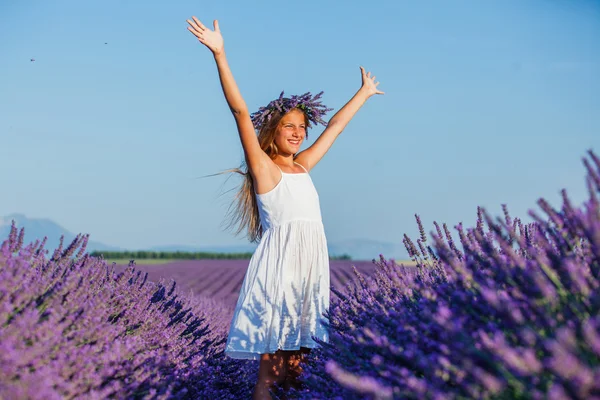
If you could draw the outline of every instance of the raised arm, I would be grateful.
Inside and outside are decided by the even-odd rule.
[[[361,67],[362,83],[361,87],[355,94],[330,120],[325,130],[311,146],[298,154],[296,160],[311,170],[317,164],[326,153],[336,139],[356,113],[370,97],[376,94],[383,94],[385,93],[377,89],[379,82],[375,82],[375,76],[371,76],[371,73],[366,73],[363,67]]]
[[[217,19],[213,22],[214,26],[214,30],[207,29],[196,17],[192,17],[192,20],[186,20],[189,24],[188,30],[197,37],[199,41],[207,47],[213,54],[216,63],[223,92],[229,107],[234,116],[248,165],[251,170],[256,170],[268,157],[265,152],[261,149],[245,102],[239,90],[227,61],[224,48],[224,42]]]
[[[384,92],[378,90],[377,87],[379,82],[375,83],[375,76],[371,76],[370,72],[366,73],[363,67],[360,66],[362,78],[362,86],[357,92],[330,120],[326,129],[332,131],[337,134],[341,133],[348,123],[356,113],[364,104],[368,98],[375,94],[384,94]]]

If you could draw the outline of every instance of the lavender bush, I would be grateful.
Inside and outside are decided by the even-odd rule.
[[[13,221],[10,237],[2,244],[0,255],[0,399],[42,398],[47,400],[58,399],[153,398],[244,398],[249,391],[256,371],[247,362],[225,359],[222,352],[229,321],[223,321],[220,315],[228,315],[226,307],[217,301],[204,298],[186,298],[181,296],[174,283],[166,285],[163,280],[157,283],[148,282],[132,264],[124,271],[118,274],[101,259],[84,254],[88,236],[80,235],[65,249],[60,245],[48,260],[44,247],[45,239],[23,247],[23,228],[18,235]]]
[[[429,244],[420,219],[416,216],[420,234],[415,243],[405,235],[404,243],[410,255],[417,263],[417,269],[399,268],[380,255],[377,272],[371,279],[358,275],[353,289],[345,293],[337,291],[326,320],[331,330],[330,342],[311,354],[302,376],[306,389],[293,395],[302,399],[457,399],[461,398],[562,399],[600,399],[600,284],[600,209],[597,195],[600,191],[600,160],[590,151],[590,161],[585,160],[589,198],[580,209],[573,207],[564,190],[562,208],[556,211],[543,199],[538,202],[546,217],[530,212],[534,222],[525,225],[519,218],[512,218],[503,204],[504,218],[492,219],[485,210],[479,208],[476,227],[466,229],[460,224],[456,227],[458,242],[444,223],[441,229],[437,222]]]

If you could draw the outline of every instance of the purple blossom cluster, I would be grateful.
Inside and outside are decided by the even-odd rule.
[[[135,269],[133,262],[119,274],[101,258],[92,257],[85,253],[88,235],[78,235],[70,245],[63,249],[63,239],[52,255],[44,247],[47,238],[23,247],[24,229],[18,235],[14,220],[9,238],[3,242],[0,251],[0,399],[103,399],[107,398],[148,399],[195,399],[199,398],[242,399],[251,391],[256,372],[251,364],[225,358],[223,352],[228,324],[221,316],[231,312],[226,306],[213,299],[181,296],[174,282],[168,286],[163,279],[157,283],[150,282]]]
[[[334,109],[328,108],[320,102],[323,92],[323,90],[314,96],[309,92],[299,95],[293,95],[289,98],[284,97],[284,91],[282,91],[279,97],[271,102],[266,106],[258,108],[259,110],[251,114],[251,119],[256,130],[260,130],[272,117],[274,110],[284,114],[293,109],[298,108],[304,112],[307,116],[309,121],[308,127],[312,127],[310,123],[326,125],[323,116],[329,111]],[[308,131],[306,136],[308,139]]]
[[[371,278],[358,274],[348,292],[337,291],[324,322],[331,328],[330,341],[311,354],[302,376],[305,388],[294,393],[295,398],[306,399],[505,399],[600,399],[600,208],[598,198],[600,191],[600,160],[590,151],[590,160],[585,159],[589,197],[579,209],[573,206],[564,190],[561,210],[555,210],[543,199],[538,202],[545,216],[530,212],[533,222],[525,224],[518,218],[511,218],[504,204],[502,217],[493,219],[482,207],[478,209],[476,227],[465,229],[460,223],[455,227],[459,239],[454,238],[445,223],[441,227],[436,223],[429,243],[418,215],[419,238],[415,242],[405,235],[404,243],[411,257],[417,264],[416,268],[398,267],[380,255],[376,272]]]

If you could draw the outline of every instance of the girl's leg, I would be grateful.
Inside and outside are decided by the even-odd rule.
[[[301,350],[293,351],[289,357],[288,356],[286,379],[285,378],[284,389],[287,391],[291,386],[295,389],[301,389],[301,384],[299,381],[299,377],[303,371],[302,366],[307,356],[310,352],[310,348],[301,347]]]
[[[260,360],[257,384],[256,385],[253,393],[252,400],[258,400],[271,399],[269,392],[269,388],[274,384],[282,384],[286,378],[288,361],[289,355],[289,351],[286,352],[279,350],[272,354],[262,354]]]

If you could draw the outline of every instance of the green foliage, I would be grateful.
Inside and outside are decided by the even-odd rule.
[[[159,252],[142,250],[138,251],[125,251],[121,252],[109,251],[94,251],[90,253],[90,256],[97,257],[101,257],[112,260],[116,259],[153,260],[187,260],[210,259],[250,259],[253,253],[249,252],[245,253],[228,253],[206,252],[183,252],[179,251],[173,252],[167,252],[163,251]],[[351,260],[351,257],[347,253],[339,256],[330,256],[330,260]]]
[[[159,252],[141,250],[139,251],[125,251],[121,252],[109,251],[95,251],[90,253],[91,256],[98,257],[102,256],[105,259],[154,259],[185,260],[208,259],[250,259],[253,253],[227,253],[205,252],[183,252],[179,251],[173,252],[167,252],[163,251]]]
[[[351,256],[347,254],[341,254],[343,255],[335,256],[330,256],[329,259],[332,260],[351,260]]]

